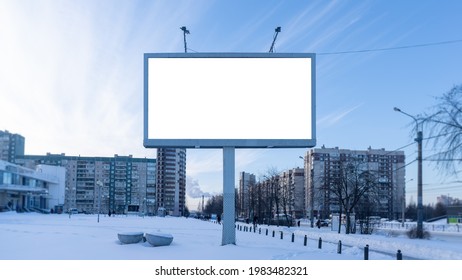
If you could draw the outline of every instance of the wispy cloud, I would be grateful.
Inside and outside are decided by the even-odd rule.
[[[241,150],[237,150],[236,153],[236,169],[239,170],[245,170],[249,167],[247,166],[254,164],[254,163],[259,161],[264,155],[265,150],[259,149],[243,149]]]
[[[351,113],[361,107],[364,104],[360,104],[353,107],[334,112],[331,113],[322,117],[317,120],[317,125],[322,126],[329,127],[327,126],[332,126],[338,123],[344,119]]]
[[[24,135],[26,139],[26,154],[43,154],[47,152],[62,152],[73,154],[111,156],[115,153],[154,157],[154,151],[142,147],[142,76],[142,58],[144,52],[181,50],[181,38],[179,28],[182,22],[192,22],[199,19],[208,4],[204,1],[192,2],[186,1],[180,5],[171,5],[165,2],[139,3],[128,1],[30,1],[2,1],[0,12],[0,95],[0,128]]]

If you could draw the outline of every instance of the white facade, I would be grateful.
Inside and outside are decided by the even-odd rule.
[[[27,168],[4,161],[0,160],[0,210],[15,210],[19,212],[28,211],[38,211],[47,212],[64,203],[65,169],[61,167],[42,165],[40,168],[34,169]]]
[[[304,217],[305,213],[304,207],[305,205],[305,183],[304,168],[294,168],[282,172],[279,176],[280,191],[282,204],[286,208],[286,212],[294,217],[299,218]],[[280,211],[283,212],[283,209]]]
[[[66,170],[64,167],[45,165],[37,165],[36,172],[47,176],[53,178],[53,179],[48,186],[48,199],[49,205],[48,203],[49,208],[53,208],[59,205],[64,205],[65,201],[65,196],[66,174]]]

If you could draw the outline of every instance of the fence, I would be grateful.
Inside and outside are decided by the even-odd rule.
[[[462,232],[462,225],[460,224],[440,224],[428,223],[424,223],[423,225],[423,229],[430,232]],[[416,222],[405,222],[403,227],[402,223],[394,222],[382,222],[378,224],[377,223],[377,228],[380,229],[388,229],[405,230],[409,230],[415,227],[416,227]]]
[[[295,233],[288,233],[281,230],[276,230],[267,228],[263,229],[260,226],[257,231],[257,227],[252,225],[244,225],[236,224],[234,228],[239,231],[252,233],[264,236],[271,236],[270,238],[278,239],[283,240],[285,236],[289,237],[292,243],[295,243]],[[370,249],[367,243],[364,248],[364,260],[369,260],[369,253]],[[337,254],[342,254],[342,249],[343,245],[340,239],[337,244]],[[403,255],[401,250],[397,250],[396,256],[396,260],[403,260]],[[307,235],[304,235],[303,242],[299,245],[304,247],[308,246],[308,239]],[[321,237],[317,241],[317,248],[322,250],[323,241]]]

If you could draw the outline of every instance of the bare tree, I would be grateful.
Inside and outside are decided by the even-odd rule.
[[[221,215],[223,212],[223,194],[218,194],[220,195],[215,195],[210,198],[207,202],[204,209],[204,212],[208,214],[214,214]]]
[[[346,217],[346,233],[349,234],[352,230],[350,216],[365,194],[371,191],[376,187],[377,183],[376,177],[373,172],[369,170],[368,163],[361,159],[352,158],[352,159],[339,161],[338,175],[333,178],[330,190],[337,202],[340,209],[340,220],[344,210]],[[339,233],[340,231],[340,222],[339,224]]]
[[[438,152],[431,156],[427,157],[427,160],[435,161],[442,171],[449,173],[455,172],[458,164],[462,163],[462,83],[454,87],[440,97],[437,97],[437,104],[432,108],[430,112],[426,113],[422,116],[422,121],[429,134],[428,142]]]
[[[279,184],[279,176],[278,171],[274,168],[269,168],[266,174],[262,176],[263,180],[263,184],[264,190],[262,193],[264,193],[263,197],[266,202],[265,204],[266,219],[269,226],[274,217],[275,212],[278,218],[280,209]]]
[[[290,184],[287,179],[289,178],[282,177],[279,181],[280,183],[278,190],[281,204],[281,206],[287,225],[290,225],[289,221],[288,212],[289,211],[287,211],[291,204],[290,202],[291,196],[290,188]]]
[[[253,219],[256,216],[257,206],[259,202],[258,192],[257,191],[256,184],[252,183],[253,184],[249,184],[248,189],[249,204],[248,207],[249,207],[248,212],[248,217],[249,219]]]
[[[360,229],[361,234],[371,234],[374,227],[374,221],[370,217],[375,216],[380,207],[381,202],[380,199],[379,187],[374,187],[367,191],[362,197],[355,208],[355,212],[357,213],[357,218],[359,219]]]

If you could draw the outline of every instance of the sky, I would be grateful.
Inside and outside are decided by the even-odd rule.
[[[461,82],[462,19],[459,12],[462,8],[462,1],[396,1],[315,1],[205,1],[92,1],[0,0],[0,129],[23,135],[26,139],[25,154],[65,153],[69,155],[95,156],[132,155],[136,157],[155,157],[155,150],[143,148],[143,54],[157,52],[184,52],[182,25],[191,32],[187,37],[188,52],[268,52],[272,42],[275,28],[281,26],[273,51],[281,53],[316,53],[316,126],[317,146],[336,147],[350,149],[384,148],[392,151],[405,146],[406,161],[411,162],[417,157],[412,133],[413,120],[392,110],[394,106],[412,115],[419,115],[429,110],[437,98]],[[218,149],[189,149],[187,153],[187,200],[192,211],[199,200],[192,198],[203,194],[216,194],[222,192],[222,151]],[[259,178],[271,171],[303,166],[302,158],[308,149],[236,149],[236,173],[243,171],[253,173]],[[462,189],[458,178],[443,175],[430,163],[425,162],[423,182],[425,204],[436,203],[436,197],[442,194],[462,198]],[[407,201],[416,201],[417,167],[414,162],[406,167]],[[423,156],[434,154],[431,147],[424,144]]]

